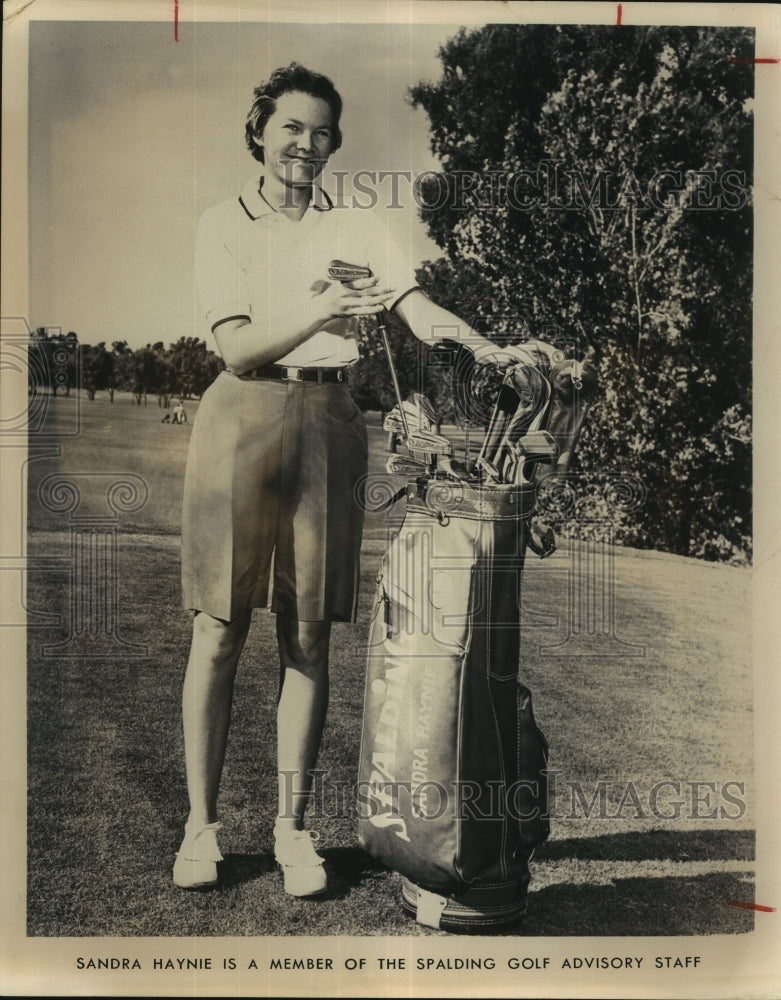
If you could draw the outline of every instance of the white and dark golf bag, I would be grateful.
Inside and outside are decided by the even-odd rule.
[[[456,930],[489,927],[517,919],[524,911],[531,853],[548,835],[545,738],[535,723],[530,695],[519,670],[521,574],[535,489],[507,485],[488,487],[420,480],[408,487],[404,519],[383,560],[370,632],[359,782],[359,839],[363,848],[403,875],[402,902],[424,924]]]
[[[551,346],[537,343],[520,350],[496,390],[493,411],[477,462],[455,463],[448,442],[432,432],[426,407],[417,403],[406,416],[402,401],[386,427],[405,433],[411,459],[389,459],[388,471],[423,466],[403,491],[407,507],[383,559],[370,631],[358,789],[359,841],[366,850],[402,875],[402,904],[422,924],[458,931],[487,929],[517,920],[525,911],[531,853],[549,836],[546,740],[536,724],[520,655],[521,577],[527,545],[543,557],[555,548],[551,531],[536,539],[529,528],[538,486],[544,475],[566,471],[595,383],[593,368],[555,357]]]

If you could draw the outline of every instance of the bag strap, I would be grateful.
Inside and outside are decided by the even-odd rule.
[[[399,489],[396,493],[380,504],[378,506],[370,508],[364,508],[367,513],[379,513],[387,510],[400,500],[400,499],[408,494],[408,484]]]
[[[541,525],[537,535],[532,527],[530,518],[527,529],[526,538],[528,546],[532,551],[542,559],[546,558],[556,551],[557,546],[553,529],[547,525]]]

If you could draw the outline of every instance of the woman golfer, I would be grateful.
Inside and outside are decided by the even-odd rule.
[[[340,147],[341,99],[330,80],[295,63],[276,71],[256,91],[246,124],[246,142],[262,168],[239,194],[206,211],[199,224],[196,257],[199,297],[226,367],[203,396],[193,429],[185,477],[182,537],[183,606],[194,611],[192,644],[183,688],[183,719],[190,812],[172,877],[182,888],[204,888],[217,883],[218,790],[226,748],[235,674],[254,608],[267,606],[270,583],[282,677],[277,713],[278,815],[274,829],[274,851],[288,894],[305,897],[326,891],[326,873],[303,821],[328,704],[328,663],[331,622],[355,620],[363,516],[355,493],[367,467],[367,437],[363,419],[346,386],[345,372],[357,359],[356,319],[394,309],[420,339],[435,342],[437,329],[474,344],[482,339],[456,317],[432,303],[415,284],[415,277],[372,212],[335,207],[315,182],[331,154]],[[345,285],[328,280],[328,264],[335,259],[371,267],[374,276]]]

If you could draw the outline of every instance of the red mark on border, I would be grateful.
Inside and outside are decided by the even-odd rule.
[[[728,905],[740,908],[763,912],[776,912],[776,908],[759,904],[732,900],[728,900]]]
[[[617,6],[617,18],[616,25],[621,27],[622,23],[622,4],[619,3]]]
[[[771,58],[730,58],[730,63],[735,64],[778,64],[781,60],[778,58]]]
[[[174,39],[177,43],[179,39],[179,34],[178,30],[179,26],[179,0],[174,0]]]

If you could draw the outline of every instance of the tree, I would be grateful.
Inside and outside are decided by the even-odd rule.
[[[70,388],[78,386],[78,336],[73,330],[64,337],[61,331],[49,333],[46,327],[38,327],[30,334],[28,373],[29,390],[36,392],[45,386],[54,397],[60,389],[66,397],[70,394]]]
[[[155,343],[151,349],[154,356],[152,383],[149,388],[157,395],[159,407],[169,408],[171,395],[174,390],[174,381],[173,372],[169,356],[169,351],[165,348],[164,343],[160,341]]]
[[[587,351],[599,369],[602,392],[586,426],[579,453],[583,468],[620,470],[643,478],[648,499],[643,509],[619,516],[617,524],[626,543],[715,559],[745,560],[750,555],[750,478],[751,220],[747,194],[751,175],[751,66],[730,64],[729,56],[752,51],[750,33],[743,29],[676,28],[594,29],[508,25],[461,32],[441,49],[443,80],[413,87],[411,101],[425,109],[431,121],[432,148],[443,164],[445,180],[431,181],[423,216],[446,257],[425,267],[421,281],[437,299],[466,317],[477,316],[494,339],[541,337],[568,351]],[[594,475],[593,511],[599,513],[599,477]]]
[[[147,344],[142,348],[135,351],[133,355],[133,384],[132,389],[136,402],[140,407],[142,400],[146,406],[148,393],[154,392],[157,380],[157,361],[156,354],[151,345]]]
[[[112,347],[114,378],[114,388],[124,391],[132,392],[133,388],[134,359],[132,350],[126,340],[113,342]],[[113,389],[111,394],[113,402]]]
[[[81,387],[87,391],[89,400],[93,401],[97,391],[103,391],[110,388],[113,395],[113,354],[107,351],[104,342],[100,342],[97,346],[81,345],[79,349],[79,365],[81,376]]]
[[[182,337],[170,347],[168,356],[172,372],[172,392],[184,399],[202,395],[223,367],[220,358],[213,352],[209,350],[205,342],[195,337]]]

